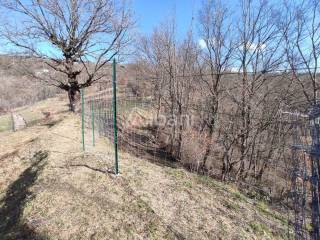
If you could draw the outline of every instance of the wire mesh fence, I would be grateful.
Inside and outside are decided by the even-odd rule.
[[[82,123],[82,138],[83,148],[85,151],[88,147],[95,146],[96,138],[102,138],[108,141],[109,145],[113,146],[112,153],[115,158],[114,173],[119,174],[119,167],[118,158],[121,153],[130,151],[139,156],[146,154],[150,157],[151,155],[155,157],[159,150],[156,150],[155,141],[145,133],[143,127],[147,127],[148,122],[151,119],[146,119],[144,111],[152,108],[153,101],[151,96],[143,96],[138,94],[131,88],[126,85],[116,85],[115,63],[114,62],[113,81],[113,86],[102,91],[91,94],[86,94],[84,90],[81,90],[82,106],[81,105]],[[90,135],[91,141],[85,135]],[[90,129],[89,133],[86,129]]]
[[[291,175],[290,196],[292,203],[293,212],[289,219],[294,228],[295,235],[295,239],[319,239],[319,222],[320,218],[319,205],[319,181],[320,183],[319,174],[320,147],[319,143],[320,135],[319,129],[320,117],[319,105],[316,104],[312,105],[304,103],[303,106],[292,111],[285,113],[290,115],[292,130],[292,155],[291,159],[292,163]]]
[[[147,109],[152,109],[153,102],[151,97],[139,96],[133,93],[131,89],[121,85],[117,87],[117,124],[115,127],[114,116],[114,105],[112,95],[112,89],[103,91],[95,94],[92,96],[84,94],[84,104],[83,111],[85,128],[90,129],[91,131],[92,143],[85,143],[85,146],[94,146],[96,138],[103,137],[107,139],[111,144],[115,145],[115,132],[117,132],[117,144],[119,149],[123,151],[132,151],[137,155],[148,154],[154,156],[157,154],[154,139],[146,134],[143,128],[148,126],[148,124],[151,119],[146,119],[145,113]]]
[[[245,179],[233,179],[251,195],[252,188],[256,195],[250,197],[271,200],[271,191],[274,191],[273,201],[281,205],[282,209],[287,211],[287,216],[279,216],[280,219],[288,224],[288,237],[296,239],[319,239],[319,188],[319,172],[320,168],[319,163],[320,149],[319,138],[320,114],[319,107],[309,105],[281,112],[279,118],[271,125],[272,139],[268,136],[262,137],[256,147],[262,149],[270,142],[278,147],[271,146],[270,150],[273,154],[272,161],[268,159],[262,164],[267,164],[267,170],[260,176],[259,169],[254,169]],[[177,158],[170,146],[167,132],[171,130],[172,126],[177,127],[175,122],[169,128],[170,114],[160,114],[159,103],[153,95],[139,92],[127,84],[116,84],[116,70],[114,64],[113,85],[101,91],[89,95],[82,91],[83,100],[82,105],[83,128],[82,133],[89,129],[86,133],[89,137],[83,137],[83,143],[84,149],[95,145],[97,139],[101,138],[109,143],[112,148],[111,152],[114,157],[114,173],[121,173],[121,162],[122,154],[128,152],[139,157],[163,164],[171,164],[176,162]],[[196,145],[193,134],[186,132],[181,148],[189,148],[188,141],[198,147],[198,152],[203,152],[205,142]],[[237,113],[217,112],[231,121],[235,121],[242,116]],[[189,170],[194,170],[202,174],[207,174],[211,172],[201,172],[201,164],[197,161],[197,166],[185,165]],[[190,128],[200,129],[198,126],[193,126],[197,121],[191,123]],[[252,118],[252,122],[264,120],[263,118]],[[198,138],[206,139],[199,134]],[[187,155],[182,155],[181,159]],[[217,169],[222,168],[218,165]]]

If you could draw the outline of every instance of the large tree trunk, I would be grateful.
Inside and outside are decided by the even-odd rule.
[[[211,153],[212,149],[212,145],[214,130],[216,122],[216,118],[218,106],[218,103],[215,98],[212,99],[211,112],[211,117],[208,128],[209,128],[208,137],[209,141],[206,145],[205,149],[205,153],[203,157],[201,166],[203,171],[207,170],[206,169],[206,167],[207,161]]]
[[[69,106],[69,110],[73,112],[75,112],[75,93],[71,88],[68,90]]]
[[[74,85],[70,86],[68,90],[69,106],[69,110],[73,112],[77,111],[76,110],[76,105],[77,95],[79,92],[79,90],[77,86],[76,85],[72,86]]]
[[[67,59],[68,67],[69,71],[70,71],[68,75],[68,89],[69,106],[69,110],[73,112],[77,111],[76,110],[76,103],[77,93],[81,92],[80,91],[80,87],[77,80],[77,77],[79,73],[78,71],[74,71],[74,63],[71,59]]]

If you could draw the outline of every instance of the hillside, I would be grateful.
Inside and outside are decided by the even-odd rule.
[[[44,100],[50,97],[54,97],[58,94],[66,95],[66,92],[56,87],[49,85],[54,82],[49,80],[47,84],[45,81],[37,80],[34,76],[30,76],[30,73],[41,78],[45,78],[46,75],[55,74],[55,72],[47,65],[45,60],[38,59],[30,57],[23,57],[16,55],[0,55],[0,115],[4,114],[12,109],[30,104],[33,104],[39,101]],[[120,63],[118,73],[118,82],[121,84],[127,84],[129,80],[133,80],[131,76],[135,76],[135,68],[129,64],[121,65]],[[105,69],[107,76],[96,84],[91,87],[89,91],[101,90],[103,88],[110,86],[111,78],[111,66],[106,64]]]
[[[24,109],[32,114],[51,113],[24,130],[15,133],[8,131],[0,132],[0,218],[5,220],[0,222],[0,239],[285,239],[288,231],[284,215],[272,209],[263,202],[248,198],[242,194],[232,185],[225,185],[210,178],[191,173],[176,165],[168,164],[164,165],[137,158],[127,153],[120,153],[120,176],[116,176],[111,173],[113,162],[112,147],[105,138],[97,140],[96,147],[87,149],[85,153],[81,151],[80,118],[68,112],[65,102],[54,97]]]
[[[21,57],[13,55],[12,56],[6,55],[0,55],[0,83],[1,81],[0,90],[0,115],[5,113],[11,109],[29,104],[52,97],[61,92],[60,90],[54,87],[47,85],[43,84],[43,82],[38,81],[31,77],[26,73],[26,68],[29,71],[39,75],[40,74],[45,74],[48,70],[43,62],[39,60],[30,58]]]

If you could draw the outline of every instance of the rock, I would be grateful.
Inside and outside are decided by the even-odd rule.
[[[27,126],[25,119],[20,115],[16,113],[11,113],[12,117],[13,125],[13,131],[17,131],[23,129]]]

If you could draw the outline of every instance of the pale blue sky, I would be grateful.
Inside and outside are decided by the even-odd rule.
[[[188,29],[191,23],[192,17],[193,16],[197,19],[199,9],[203,0],[132,0],[132,4],[137,20],[138,30],[144,33],[148,34],[152,32],[153,28],[162,22],[168,17],[173,15],[176,17],[178,32],[178,36],[180,37],[184,35]]]
[[[193,15],[196,20],[198,18],[198,14],[203,0],[131,0],[131,4],[137,24],[136,30],[140,33],[145,34],[150,34],[155,27],[165,21],[169,16],[175,16],[177,24],[177,36],[180,40],[184,37],[190,26]],[[9,20],[14,21],[19,21],[21,17],[18,13],[17,16]],[[47,44],[41,44],[40,48],[47,49]],[[0,49],[4,50],[4,45]],[[230,0],[231,3],[236,0]],[[11,13],[10,16],[14,16]],[[6,48],[8,49],[8,45]]]
[[[189,29],[194,16],[194,27],[196,25],[199,17],[199,11],[201,8],[204,0],[128,0],[131,4],[136,21],[137,31],[143,34],[151,34],[154,28],[170,17],[175,16],[177,27],[176,31],[178,40],[182,40],[186,35],[186,33]],[[228,8],[229,13],[236,13],[240,10],[239,8],[240,0],[222,0],[223,4]],[[15,21],[18,25],[22,20],[21,15],[9,13],[6,10],[3,14],[5,18],[10,21]],[[39,49],[44,50],[49,56],[51,51],[55,52],[50,44],[37,42]],[[10,45],[6,46],[0,42],[0,52],[6,52],[6,50],[16,49]],[[193,32],[197,41],[201,40],[198,36],[198,29],[195,27]],[[277,0],[269,0],[273,2]],[[27,2],[30,0],[23,0]]]
[[[198,20],[199,11],[202,6],[203,0],[131,0],[132,4],[138,23],[137,23],[139,31],[146,34],[150,34],[154,28],[170,16],[174,15],[176,19],[177,23],[177,34],[180,39],[184,37],[190,26],[193,17]],[[230,10],[239,4],[239,0],[224,0],[223,3],[227,5]]]
[[[139,33],[146,34],[151,34],[154,28],[158,25],[165,21],[168,17],[175,16],[177,24],[177,35],[178,39],[182,39],[185,35],[189,28],[193,17],[196,19],[198,18],[198,14],[203,0],[131,0],[131,6],[133,10],[136,21],[136,29]],[[41,49],[46,50],[51,49],[48,44],[39,44]],[[14,18],[10,19],[10,21],[21,21],[21,15],[17,14]],[[10,49],[10,45],[5,47],[2,44],[2,48],[0,45],[0,52]],[[10,16],[14,16],[11,13]]]

